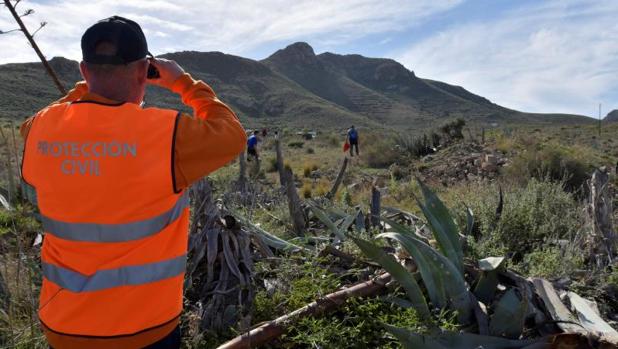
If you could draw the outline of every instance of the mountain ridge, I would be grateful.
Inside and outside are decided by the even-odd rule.
[[[221,99],[230,105],[248,125],[269,124],[288,124],[292,126],[319,127],[345,126],[351,124],[385,127],[429,127],[445,119],[460,117],[476,123],[580,123],[589,121],[587,117],[564,114],[537,114],[521,112],[502,107],[461,87],[435,80],[420,78],[397,61],[386,58],[370,58],[355,54],[343,55],[327,52],[316,54],[308,43],[297,42],[275,52],[264,60],[254,60],[220,52],[183,51],[164,54],[159,57],[175,60],[196,79],[202,79],[211,85]],[[0,116],[19,119],[32,114],[57,98],[58,94],[40,63],[13,63],[0,66],[0,90],[4,91],[0,98]],[[171,92],[149,86],[145,102],[149,105],[189,111]],[[55,56],[50,62],[65,86],[70,87],[80,78],[77,62]]]
[[[603,121],[608,122],[618,122],[618,109],[615,109],[608,113],[603,120]]]

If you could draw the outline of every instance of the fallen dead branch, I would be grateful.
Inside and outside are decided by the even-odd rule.
[[[330,294],[290,313],[268,322],[221,345],[217,349],[236,349],[255,348],[277,338],[284,333],[288,325],[298,319],[309,316],[320,315],[333,310],[345,303],[347,299],[354,297],[364,297],[374,295],[384,288],[391,279],[390,274],[385,273],[372,280],[366,281]]]

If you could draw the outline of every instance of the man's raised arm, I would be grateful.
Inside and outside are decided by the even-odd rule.
[[[174,161],[175,189],[180,190],[226,164],[238,156],[245,148],[246,136],[245,132],[237,117],[231,109],[217,98],[212,88],[202,81],[196,81],[173,61],[158,59],[152,61],[160,72],[161,78],[150,82],[154,84],[161,86],[181,95],[183,103],[193,108],[194,117],[183,114],[178,117],[174,139]]]

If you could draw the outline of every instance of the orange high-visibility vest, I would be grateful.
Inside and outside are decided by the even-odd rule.
[[[52,346],[61,347],[62,343],[51,343],[55,335],[100,339],[128,339],[129,347],[141,347],[152,343],[131,341],[131,337],[176,322],[182,310],[183,282],[186,260],[189,221],[188,198],[184,191],[177,192],[174,187],[173,160],[174,131],[178,112],[154,108],[143,109],[132,103],[108,105],[91,102],[74,102],[54,105],[43,110],[35,118],[26,140],[22,172],[25,184],[34,188],[45,234],[41,255],[43,276],[39,310],[39,316]],[[167,329],[145,340],[153,343],[172,329]]]

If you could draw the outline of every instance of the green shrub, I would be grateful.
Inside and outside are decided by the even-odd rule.
[[[579,190],[586,182],[595,167],[600,161],[590,150],[580,146],[566,146],[553,143],[539,144],[528,147],[516,157],[506,171],[506,176],[524,181],[530,178],[542,179],[547,178],[556,182],[564,182],[566,190],[571,192]]]
[[[277,162],[276,158],[272,157],[270,157],[266,159],[265,163],[266,165],[264,169],[267,173],[271,173],[276,172],[278,171],[277,166]]]
[[[0,236],[11,231],[21,235],[25,233],[32,233],[37,231],[40,229],[40,225],[31,212],[27,211],[20,207],[12,211],[7,211],[3,209],[0,209]]]
[[[368,139],[361,144],[361,149],[365,161],[368,167],[375,168],[386,168],[399,160],[399,152],[394,149],[395,145],[392,138],[383,137],[379,137],[376,135],[367,136]]]
[[[453,139],[463,139],[463,127],[466,125],[465,120],[459,118],[445,123],[438,129],[448,138]]]
[[[407,173],[406,169],[396,164],[394,164],[391,168],[390,170],[391,178],[395,180],[400,180],[404,179],[407,175]]]
[[[410,156],[414,158],[418,158],[429,154],[433,152],[433,142],[430,137],[425,134],[419,137],[415,137],[407,135],[397,135],[394,137],[396,146],[398,150],[402,152],[406,155]]]
[[[310,147],[306,149],[307,154],[314,154],[315,152],[314,148]]]
[[[303,175],[306,179],[307,178],[311,177],[311,173],[314,171],[317,171],[319,168],[317,164],[312,162],[305,162],[303,166]]]
[[[255,297],[253,311],[253,319],[256,323],[271,320],[285,313],[290,312],[307,304],[333,291],[340,286],[340,280],[333,274],[318,264],[317,261],[299,261],[304,256],[288,257],[273,270],[270,265],[263,263],[256,264],[256,269],[259,273],[261,269],[269,269],[261,272],[273,275],[278,280],[282,281],[280,287],[276,287],[274,292],[269,293],[264,289],[257,290]]]
[[[568,251],[561,251],[560,247],[553,246],[533,251],[524,256],[523,263],[516,268],[521,272],[527,275],[531,276],[549,278],[572,275],[573,271],[582,268],[584,264],[582,256]]]
[[[288,143],[288,147],[292,148],[296,148],[298,149],[303,148],[304,144],[304,142],[300,141],[295,141]]]
[[[338,147],[342,146],[343,142],[342,137],[332,133],[328,139],[328,144],[334,147]]]
[[[608,274],[606,279],[606,283],[618,288],[618,268],[614,268],[611,273]]]
[[[310,183],[304,183],[301,191],[302,193],[302,197],[306,199],[310,199],[312,196],[312,187]]]
[[[349,206],[349,207],[353,205],[352,201],[352,197],[350,193],[347,189],[344,189],[341,195],[341,201],[344,205]]]
[[[505,255],[509,253],[519,253],[521,256],[544,247],[547,241],[555,239],[571,239],[581,228],[584,221],[582,215],[583,211],[572,194],[565,192],[561,183],[532,179],[523,187],[515,186],[504,189],[504,205],[499,221],[496,216],[496,209],[498,205],[498,185],[481,185],[467,187],[463,195],[467,204],[473,211],[476,219],[475,228],[475,234],[478,238],[473,246],[477,257],[485,257],[491,255]],[[460,226],[465,226],[466,218],[462,207],[452,211],[458,214],[458,219]]]
[[[333,315],[319,318],[305,317],[296,324],[292,326],[290,330],[283,338],[292,342],[295,347],[318,348],[389,348],[397,346],[397,340],[384,335],[383,323],[412,329],[420,333],[426,333],[429,325],[420,320],[414,309],[402,308],[391,303],[376,298],[366,299],[351,298]]]

